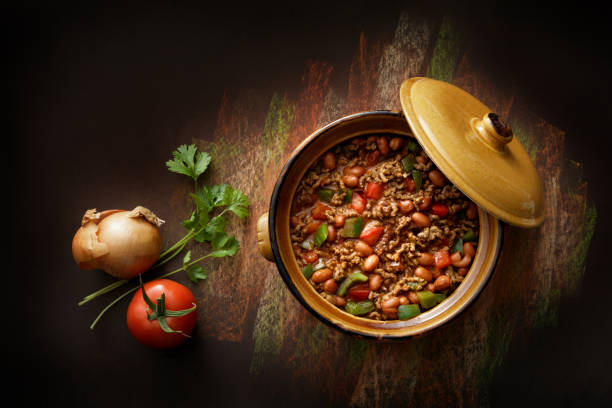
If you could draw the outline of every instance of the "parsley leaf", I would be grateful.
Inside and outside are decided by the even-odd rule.
[[[186,273],[188,277],[192,282],[196,283],[200,280],[203,280],[207,278],[207,274],[204,270],[202,266],[199,264],[188,265],[191,259],[191,251],[188,251],[185,256],[183,260],[183,269]]]
[[[166,162],[166,165],[170,171],[181,174],[187,175],[197,182],[197,178],[206,170],[211,160],[210,154],[206,152],[199,152],[194,144],[188,145],[181,145],[177,150],[172,153],[173,159]]]
[[[237,252],[239,248],[239,244],[237,240],[233,237],[228,237],[224,242],[222,246],[209,254],[209,256],[215,257],[219,257],[232,256]]]

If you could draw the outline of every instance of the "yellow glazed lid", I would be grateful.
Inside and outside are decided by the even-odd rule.
[[[505,122],[478,100],[458,87],[438,80],[417,77],[404,81],[400,89],[400,97],[403,111],[417,139],[427,154],[448,179],[473,201],[496,217],[512,225],[528,228],[540,225],[544,219],[543,191],[540,179],[527,153]]]

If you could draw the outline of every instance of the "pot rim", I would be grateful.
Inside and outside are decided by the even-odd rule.
[[[466,301],[451,315],[421,333],[403,335],[385,334],[373,334],[353,330],[333,322],[321,314],[303,298],[289,274],[280,254],[276,233],[277,202],[280,196],[281,190],[286,178],[294,163],[303,151],[319,136],[348,121],[368,116],[385,115],[392,117],[404,117],[402,112],[387,110],[375,110],[356,113],[342,117],[316,130],[295,148],[294,152],[299,152],[290,157],[284,165],[278,177],[270,200],[268,224],[271,248],[275,263],[285,284],[298,301],[315,317],[327,325],[347,334],[368,338],[402,340],[421,336],[427,334],[451,321],[463,313],[480,295],[488,283],[494,269],[496,268],[503,243],[503,224],[499,219],[494,218],[498,231],[497,238],[494,244],[494,253],[491,261],[484,272],[484,277],[476,289],[473,296]]]

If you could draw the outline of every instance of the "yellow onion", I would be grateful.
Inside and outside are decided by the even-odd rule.
[[[73,256],[80,269],[102,269],[107,273],[118,278],[128,279],[137,276],[151,267],[159,257],[163,245],[161,233],[159,227],[165,222],[160,219],[152,212],[144,207],[138,206],[131,211],[121,210],[108,210],[99,212],[95,209],[87,210],[73,239],[72,246]]]

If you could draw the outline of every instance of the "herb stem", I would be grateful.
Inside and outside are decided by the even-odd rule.
[[[95,327],[97,323],[106,312],[107,311],[114,305],[129,294],[135,291],[140,287],[138,286],[124,293],[104,308],[93,322],[90,327],[92,331]]]

